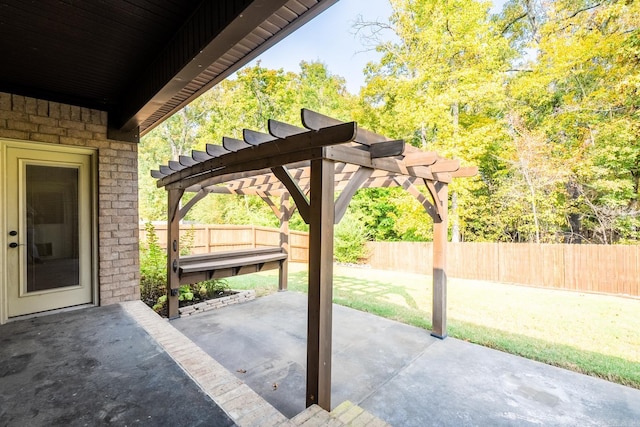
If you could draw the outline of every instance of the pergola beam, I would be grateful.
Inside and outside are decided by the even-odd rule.
[[[310,203],[302,190],[288,172],[286,168],[282,166],[279,166],[272,168],[274,174],[282,183],[287,189],[294,200],[300,214],[305,222],[305,223],[310,224]]]
[[[355,137],[357,127],[354,121],[315,131],[311,131],[276,140],[234,152],[215,157],[162,178],[158,182],[158,187],[168,186],[174,183],[182,183],[179,187],[186,188],[203,178],[201,174],[214,170],[230,168],[232,166],[242,166],[238,169],[233,172],[260,169],[264,168],[258,160],[280,156],[282,163],[280,165],[288,163],[283,155],[290,153],[292,158],[303,158],[308,157],[303,155],[294,156],[298,153],[305,153],[314,148],[323,147],[352,141]],[[191,182],[185,185],[184,181]]]
[[[186,215],[191,208],[198,202],[204,198],[208,193],[205,191],[201,190],[181,208],[179,212],[179,217],[181,221]]]
[[[374,170],[370,168],[360,167],[348,182],[344,189],[343,189],[335,203],[335,224],[339,223],[346,212],[348,206],[353,196],[366,180],[367,181],[374,171]]]
[[[437,180],[428,166],[419,166],[409,167],[405,166],[401,159],[387,158],[372,159],[367,151],[345,146],[332,146],[326,148],[326,157],[339,162],[356,164],[362,166],[386,171],[394,174],[401,175],[414,176],[432,181]],[[443,174],[437,178],[441,181],[445,180],[450,183],[451,180],[450,175]]]
[[[415,178],[400,177],[396,177],[395,180],[406,190],[413,196],[417,199],[419,203],[423,206],[425,210],[431,217],[434,221],[440,221],[441,219],[440,215],[435,205],[429,201],[425,195],[414,185]]]

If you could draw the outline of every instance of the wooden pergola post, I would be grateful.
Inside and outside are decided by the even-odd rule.
[[[180,282],[178,270],[179,256],[179,232],[180,214],[179,210],[180,200],[185,190],[171,188],[168,192],[168,216],[167,239],[167,298],[168,316],[170,320],[179,317],[179,303],[178,299]]]
[[[281,196],[280,201],[280,247],[284,253],[289,254],[290,244],[289,240],[290,238],[289,222],[291,215],[289,196],[290,196],[288,192],[284,192]],[[288,288],[288,266],[289,256],[282,261],[282,265],[279,271],[279,291],[286,291]]]
[[[307,357],[306,407],[317,404],[327,411],[331,411],[331,373],[332,351],[332,295],[334,218],[335,213],[334,200],[334,162],[325,159],[311,160],[310,192],[309,257]]]
[[[447,305],[447,287],[446,264],[446,257],[448,234],[448,184],[438,183],[435,186],[437,197],[435,197],[439,218],[434,219],[433,232],[433,289],[432,312],[432,336],[442,339],[446,338],[447,334],[447,317],[446,313]]]

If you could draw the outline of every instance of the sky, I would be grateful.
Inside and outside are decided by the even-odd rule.
[[[377,61],[381,58],[381,54],[371,49],[362,39],[362,34],[356,34],[354,24],[360,17],[365,21],[370,22],[374,21],[387,22],[392,10],[388,0],[339,0],[338,2],[265,52],[248,65],[253,66],[259,60],[262,67],[296,72],[300,71],[299,65],[301,61],[322,61],[331,73],[345,78],[347,90],[356,95],[364,84],[363,70],[368,62]],[[501,6],[507,0],[494,0],[494,11]]]

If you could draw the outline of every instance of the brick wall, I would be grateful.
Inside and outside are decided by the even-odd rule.
[[[137,189],[137,144],[121,142],[107,139],[107,112],[9,94],[0,92],[0,138],[73,146],[97,148],[98,158],[97,185],[98,219],[98,269],[100,304],[105,305],[127,300],[139,299],[138,218]]]

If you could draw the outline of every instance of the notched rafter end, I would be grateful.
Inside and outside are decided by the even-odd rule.
[[[405,140],[391,140],[393,141],[388,141],[373,143],[370,146],[370,152],[371,158],[377,158],[397,156],[401,155],[405,149]]]
[[[464,167],[460,167],[458,170],[451,173],[451,176],[455,178],[462,177],[472,177],[477,175],[479,170],[478,166],[466,166]]]

